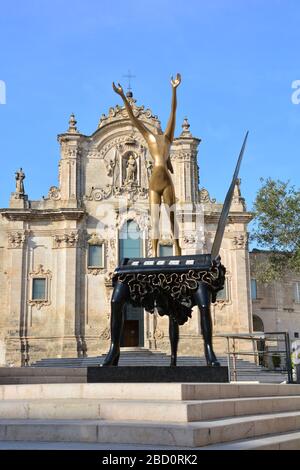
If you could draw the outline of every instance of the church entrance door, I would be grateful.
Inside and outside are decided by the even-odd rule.
[[[123,346],[128,347],[137,347],[139,344],[139,324],[138,320],[125,320],[123,334]]]
[[[133,307],[130,305],[125,306],[124,319],[124,324],[123,333],[121,341],[121,347],[136,347],[144,345],[144,310],[141,308]]]
[[[121,341],[121,347],[133,347],[144,346],[144,309],[137,307],[133,307],[128,303],[124,308],[124,324],[123,333]],[[120,261],[124,258],[142,257],[142,243],[140,230],[138,224],[133,220],[128,220],[123,226],[120,232],[119,239],[119,257]]]

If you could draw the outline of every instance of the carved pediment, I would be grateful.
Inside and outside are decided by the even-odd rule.
[[[97,235],[98,234],[94,232],[94,233],[88,235],[87,243],[90,245],[98,245],[105,244],[105,240]]]
[[[128,100],[133,110],[134,115],[140,119],[152,125],[158,129],[162,128],[161,127],[160,122],[157,115],[154,115],[150,109],[145,109],[145,106],[136,106],[136,100],[131,96]],[[107,124],[111,122],[121,120],[128,119],[128,115],[125,106],[116,105],[116,106],[109,109],[108,115],[102,114],[99,123],[98,128],[102,128]]]

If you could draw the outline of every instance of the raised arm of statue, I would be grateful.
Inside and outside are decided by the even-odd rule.
[[[125,95],[123,91],[123,89],[119,82],[117,87],[113,81],[112,87],[113,85],[113,90],[118,94],[120,95],[123,100],[126,109],[129,117],[133,125],[138,129],[145,139],[147,142],[152,134],[153,135],[139,119],[135,117],[133,113],[132,108]]]
[[[171,76],[172,94],[172,98],[171,111],[165,134],[172,143],[174,136],[176,117],[176,113],[177,101],[176,90],[179,85],[180,85],[181,81],[181,76],[178,72],[175,79]]]

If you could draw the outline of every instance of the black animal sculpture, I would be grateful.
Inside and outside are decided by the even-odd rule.
[[[239,156],[231,184],[226,196],[220,217],[212,249],[210,254],[205,254],[178,256],[159,258],[123,258],[121,265],[114,271],[113,282],[114,289],[111,300],[111,343],[109,351],[102,366],[117,366],[120,355],[120,344],[124,320],[123,306],[127,303],[142,307],[153,314],[155,308],[160,315],[169,315],[169,331],[171,347],[171,366],[176,366],[179,335],[179,326],[185,323],[191,316],[193,306],[197,305],[201,314],[201,325],[206,361],[209,366],[220,366],[213,349],[212,338],[212,325],[210,308],[211,302],[215,302],[217,293],[224,285],[226,268],[221,264],[219,253],[238,175],[248,136],[247,131]]]

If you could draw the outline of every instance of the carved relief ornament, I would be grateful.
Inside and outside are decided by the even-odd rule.
[[[22,248],[24,244],[26,237],[24,232],[11,232],[9,233],[8,234],[8,248],[12,249],[17,248]]]
[[[106,327],[100,334],[100,339],[106,340],[110,340],[110,328]]]
[[[61,194],[60,189],[55,186],[51,186],[49,190],[48,195],[46,199],[48,199],[56,201],[61,199]]]
[[[201,188],[199,192],[199,199],[200,203],[215,203],[216,201],[216,199],[214,197],[213,199],[211,198],[209,193],[207,189],[203,188]]]
[[[137,106],[136,101],[133,97],[129,97],[128,99],[133,110],[134,115],[140,119],[147,122],[151,121],[155,127],[160,129],[160,122],[157,115],[154,115],[150,109],[145,109],[144,106]],[[126,110],[124,106],[115,105],[115,107],[111,107],[107,116],[103,113],[99,122],[98,129],[109,123],[113,121],[120,120],[128,119],[128,115]]]
[[[232,240],[232,247],[236,249],[246,249],[248,244],[248,234],[240,234],[239,236],[235,236]]]
[[[79,239],[79,233],[75,231],[70,231],[72,232],[61,234],[55,234],[53,237],[53,248],[57,249],[60,248],[69,248],[76,247],[76,245]]]

